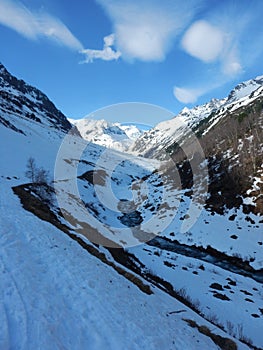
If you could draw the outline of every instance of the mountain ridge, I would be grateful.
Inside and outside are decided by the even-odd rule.
[[[159,142],[163,146],[167,147],[172,140],[171,140],[173,133],[175,138],[179,137],[177,134],[178,130],[178,126],[176,122],[176,118],[181,118],[182,128],[188,128],[193,129],[197,128],[199,123],[200,123],[212,114],[217,115],[214,119],[215,124],[224,115],[224,111],[228,109],[232,112],[236,109],[243,106],[257,98],[257,94],[261,95],[263,92],[263,76],[259,76],[257,77],[238,84],[231,91],[228,96],[222,99],[213,99],[204,104],[196,106],[190,109],[188,107],[184,107],[180,113],[172,119],[161,122],[143,135],[130,147],[129,151],[135,154],[139,154],[148,156],[154,153],[158,148],[153,152],[151,149],[151,142],[147,142],[146,140],[148,135],[150,140],[154,140],[153,143]]]
[[[6,68],[0,62],[0,113],[2,124],[13,126],[16,130],[16,121],[12,118],[13,121],[5,119],[5,115],[10,117],[15,116],[26,118],[26,120],[42,124],[44,126],[51,127],[63,132],[67,132],[72,129],[72,126],[62,112],[56,108],[56,107],[45,94],[38,89],[26,83],[22,80],[18,79],[8,72]]]
[[[129,125],[123,125],[117,122],[115,123],[109,122],[103,119],[97,120],[86,118],[77,120],[69,119],[70,123],[77,127],[82,137],[86,140],[102,146],[107,148],[111,148],[123,152],[127,151],[134,141],[143,134],[143,131],[133,124]]]

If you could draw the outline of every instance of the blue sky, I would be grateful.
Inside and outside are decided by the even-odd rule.
[[[223,98],[237,83],[263,74],[263,27],[262,23],[263,7],[263,0],[89,0],[85,1],[45,0],[0,0],[0,31],[1,51],[0,60],[10,72],[45,92],[52,100],[68,117],[78,119],[108,105],[127,102],[138,102],[154,104],[168,110],[173,114],[177,114],[185,105],[189,107],[209,101],[212,97]],[[167,117],[167,113],[148,115],[141,113],[132,120],[153,125]],[[130,122],[131,116],[108,114],[107,119],[113,121]],[[94,113],[95,118],[104,117],[99,113]]]

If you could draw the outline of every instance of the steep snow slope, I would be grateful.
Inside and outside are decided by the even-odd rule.
[[[253,91],[254,93],[257,89],[262,87],[263,83],[263,75],[259,76],[254,79],[243,82],[237,85],[230,93],[227,100],[227,103],[232,103],[240,100],[252,94],[251,99],[253,96]]]
[[[121,151],[126,151],[136,139],[142,135],[144,132],[134,125],[122,125],[119,123],[111,123],[105,120],[96,120],[84,118],[84,119],[77,120],[69,119],[70,122],[77,127],[82,137],[86,140],[105,147],[115,149]]]
[[[161,347],[167,349],[217,349],[212,340],[186,324],[180,314],[167,317],[168,312],[185,308],[179,302],[155,288],[152,296],[147,295],[112,269],[87,253],[78,245],[53,226],[40,220],[31,214],[24,211],[18,199],[14,197],[9,185],[15,185],[18,181],[1,179],[1,208],[0,223],[1,227],[0,260],[0,273],[1,277],[0,292],[1,297],[0,302],[0,349],[7,349],[71,349],[88,349],[92,350],[107,349],[157,349]],[[201,325],[210,325],[188,309],[183,317],[192,319]]]

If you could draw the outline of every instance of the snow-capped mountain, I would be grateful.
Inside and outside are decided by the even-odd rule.
[[[119,124],[119,126],[126,134],[130,140],[134,141],[138,139],[145,131],[145,128],[141,128],[141,126],[133,124],[129,124],[125,123],[126,124]]]
[[[132,144],[129,150],[132,154],[140,155],[151,158],[158,157],[162,159],[166,157],[164,150],[167,148],[177,140],[181,139],[185,134],[209,116],[226,103],[226,99],[220,100],[214,99],[207,103],[190,109],[186,107],[175,117],[173,119],[164,121],[158,124],[153,128],[147,131]]]
[[[214,192],[211,186],[213,182],[220,193],[223,185],[227,180],[230,184],[226,196],[215,196],[214,202],[223,206],[229,202],[233,202],[233,197],[244,197],[244,201],[254,206],[263,213],[262,192],[263,175],[262,170],[263,126],[262,114],[263,88],[263,77],[261,76],[237,85],[230,93],[227,98],[220,100],[213,99],[208,103],[191,109],[185,108],[173,119],[160,123],[154,128],[148,131],[133,144],[130,151],[135,154],[153,158],[165,159],[170,157],[177,158],[177,162],[182,161],[184,157],[178,148],[183,147],[191,140],[197,145],[208,161],[210,191]],[[216,173],[215,169],[221,169],[221,175]],[[242,202],[240,198],[236,202],[237,206]],[[199,152],[197,149],[193,149],[193,153]],[[210,196],[211,203],[214,197]],[[186,177],[186,173],[180,175]],[[220,175],[222,178],[219,182]]]
[[[253,99],[253,93],[257,91],[257,90],[261,88],[262,90],[263,82],[263,75],[239,84],[231,91],[227,99],[227,104],[231,104],[231,103],[239,101],[240,103],[240,99],[242,102],[244,98],[246,99],[249,95],[251,99],[252,97]]]
[[[226,99],[218,100],[220,99],[212,99],[211,101],[203,105],[195,106],[194,108],[190,109],[186,107],[177,115],[182,118],[184,122],[186,122],[188,126],[192,128],[202,120],[206,118],[213,112],[217,111],[220,107],[224,105],[226,101]]]
[[[105,120],[96,120],[86,118],[78,120],[68,119],[72,124],[76,126],[80,133],[83,138],[88,141],[108,148],[115,149],[121,151],[126,151],[136,139],[142,135],[143,131],[139,129],[136,125],[123,125],[119,123],[111,123]]]
[[[163,150],[167,148],[172,144],[180,139],[187,131],[189,129],[196,131],[201,124],[208,122],[214,126],[226,115],[251,103],[263,94],[263,76],[258,77],[239,84],[230,92],[229,96],[221,100],[213,99],[207,103],[190,109],[186,107],[174,118],[170,120],[162,122],[157,125],[152,129],[146,132],[131,146],[130,151],[135,154],[139,154],[148,157],[160,157],[164,156]]]
[[[192,211],[193,202],[191,189],[178,185],[175,166],[169,167],[169,163],[146,159],[104,148],[81,138],[56,109],[49,113],[38,99],[34,100],[15,86],[10,90],[9,84],[10,76],[4,71],[0,76],[2,84],[1,90],[5,107],[0,110],[0,147],[1,153],[0,186],[0,349],[115,349],[148,350],[167,349],[248,349],[251,344],[262,348],[263,307],[262,302],[262,216],[236,207],[226,210],[223,215],[218,211],[203,206],[196,217],[199,202]],[[37,165],[54,174],[54,182],[32,182],[25,174],[29,157],[34,157]],[[181,229],[194,215],[197,220],[186,231]],[[27,118],[28,98],[32,101],[30,109],[36,118]],[[28,91],[33,88],[26,85]]]

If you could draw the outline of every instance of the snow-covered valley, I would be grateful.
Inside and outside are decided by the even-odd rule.
[[[0,349],[171,349],[243,349],[263,347],[262,329],[263,325],[263,246],[262,215],[253,212],[245,213],[242,207],[226,210],[223,215],[207,209],[203,202],[196,201],[190,190],[182,187],[174,163],[118,152],[82,139],[75,129],[71,130],[65,118],[64,129],[56,126],[58,121],[48,119],[44,112],[36,113],[40,121],[27,117],[33,110],[22,107],[15,111],[6,107],[0,110],[0,146],[1,152],[0,195],[0,322]],[[36,165],[49,171],[57,194],[49,201],[42,200],[43,184],[31,184],[25,173],[29,157],[36,160]],[[17,99],[22,93],[5,85],[1,89]],[[202,196],[203,180],[198,179],[196,199]],[[2,107],[7,97],[2,96]],[[157,245],[158,237],[163,244]]]

